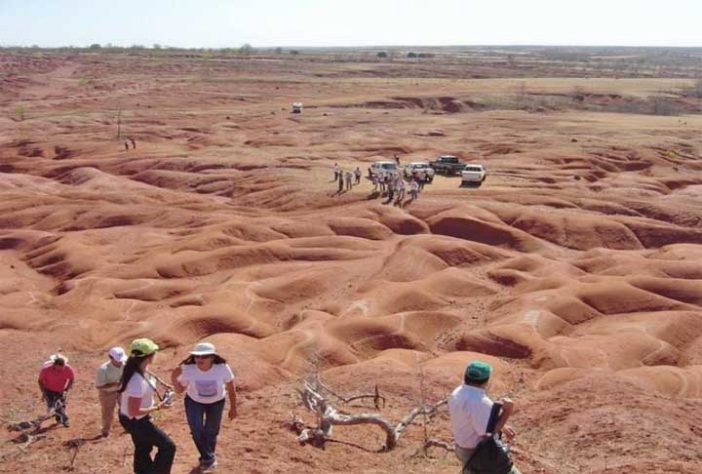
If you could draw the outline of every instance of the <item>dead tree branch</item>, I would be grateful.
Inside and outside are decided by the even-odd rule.
[[[385,407],[386,401],[385,397],[381,395],[377,384],[375,385],[373,394],[363,394],[347,397],[340,395],[334,391],[321,381],[318,372],[315,372],[312,376],[308,378],[307,383],[319,393],[325,392],[337,399],[345,404],[348,404],[354,401],[364,399],[373,399],[375,408],[378,410]]]
[[[451,452],[455,451],[455,444],[439,440],[431,439],[426,440],[423,448],[426,453],[430,448],[435,447],[444,449]]]
[[[448,400],[443,400],[433,405],[423,406],[415,408],[395,426],[386,420],[382,415],[365,413],[350,415],[341,413],[328,402],[323,396],[319,394],[317,388],[306,382],[303,390],[298,390],[304,405],[309,411],[316,413],[318,420],[317,427],[303,430],[298,438],[301,443],[307,443],[322,447],[325,441],[329,439],[334,425],[346,426],[364,424],[371,424],[377,426],[385,432],[386,438],[382,451],[389,451],[395,448],[399,439],[407,428],[418,415],[433,416],[441,406],[446,404]]]

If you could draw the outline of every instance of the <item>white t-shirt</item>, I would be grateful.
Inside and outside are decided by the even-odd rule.
[[[120,402],[120,412],[125,416],[131,418],[140,419],[147,415],[139,415],[135,417],[130,417],[128,413],[128,398],[141,398],[140,408],[145,409],[151,408],[153,405],[153,400],[155,381],[150,378],[150,384],[140,373],[134,373],[130,379],[121,395]]]
[[[198,402],[207,404],[217,402],[225,398],[226,394],[225,384],[234,380],[234,376],[228,364],[213,364],[209,370],[205,371],[201,371],[196,364],[181,364],[182,372],[178,379],[180,384],[186,386],[186,394],[193,400]]]
[[[471,449],[475,448],[481,439],[485,435],[493,404],[482,389],[464,384],[456,388],[449,397],[448,404],[451,427],[456,444],[462,448]]]

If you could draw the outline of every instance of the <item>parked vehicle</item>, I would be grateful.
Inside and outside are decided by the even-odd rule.
[[[486,174],[486,170],[482,164],[466,164],[463,169],[461,173],[462,179],[462,184],[477,183],[481,183],[485,180]]]
[[[463,169],[465,167],[466,163],[460,161],[457,156],[449,155],[441,155],[435,160],[429,163],[430,167],[434,169],[436,173],[440,174],[453,175],[459,174]]]
[[[368,169],[368,176],[370,177],[378,174],[381,170],[385,173],[393,173],[397,171],[397,165],[395,161],[377,161],[372,163]]]
[[[429,163],[425,162],[412,162],[404,167],[403,173],[406,178],[410,178],[416,174],[423,173],[426,179],[426,183],[432,183],[435,173],[434,169],[430,167]]]

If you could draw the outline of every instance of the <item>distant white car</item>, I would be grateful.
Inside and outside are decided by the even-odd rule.
[[[368,176],[371,177],[378,174],[382,171],[384,173],[395,173],[397,170],[397,165],[395,161],[377,161],[372,163],[368,169]]]
[[[434,169],[430,167],[429,163],[425,162],[412,162],[404,167],[403,173],[406,178],[410,178],[414,175],[420,173],[424,175],[426,179],[426,182],[431,183],[433,180],[435,173]]]
[[[470,183],[481,183],[485,180],[486,174],[486,170],[482,164],[467,164],[461,172],[463,184]]]

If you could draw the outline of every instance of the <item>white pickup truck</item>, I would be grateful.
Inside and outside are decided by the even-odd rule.
[[[425,162],[412,162],[404,167],[403,173],[406,178],[411,178],[416,175],[423,174],[427,183],[432,183],[435,173],[434,169],[430,167],[429,163]]]
[[[482,164],[467,164],[461,172],[462,180],[462,184],[477,183],[481,183],[485,180],[486,174],[486,170]]]
[[[397,165],[395,161],[377,161],[372,163],[368,169],[368,176],[369,178],[373,176],[378,175],[380,172],[394,174],[397,170]]]

